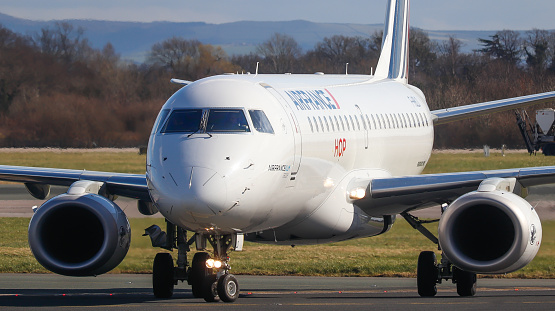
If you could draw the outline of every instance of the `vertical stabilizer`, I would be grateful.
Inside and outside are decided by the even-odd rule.
[[[382,48],[375,74],[375,77],[379,79],[385,79],[387,78],[397,80],[406,83],[408,76],[407,70],[408,68],[408,51],[409,29],[409,0],[389,0],[386,12],[386,18],[382,44]]]

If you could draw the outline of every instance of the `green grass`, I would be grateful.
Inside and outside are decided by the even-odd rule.
[[[50,152],[0,152],[0,165],[7,165],[45,167],[73,169],[128,173],[141,174],[145,174],[146,155],[140,155],[134,152]]]
[[[421,235],[417,233],[402,219],[398,219],[390,232],[376,237],[352,240],[346,242],[308,246],[277,246],[245,242],[244,252],[231,252],[232,270],[234,274],[325,276],[393,276],[414,277],[416,273],[416,260],[420,251],[433,249],[433,245]],[[9,273],[48,273],[33,257],[27,243],[27,229],[29,218],[0,218],[0,272]],[[132,243],[128,254],[124,260],[112,273],[150,273],[154,256],[160,249],[151,248],[149,237],[142,237],[143,229],[153,224],[163,225],[163,219],[143,218],[130,220],[132,228]],[[555,241],[549,237],[555,236],[555,221],[545,221],[543,225],[543,240],[541,249],[535,259],[526,268],[505,277],[532,278],[555,278]]]
[[[555,165],[555,157],[551,156],[545,156],[540,154],[530,156],[527,152],[519,153],[509,153],[503,157],[500,152],[491,153],[489,157],[484,157],[483,151],[474,153],[453,154],[447,153],[433,153],[423,173],[424,174],[437,173],[458,172],[484,170],[505,169],[523,167],[550,166]]]
[[[344,276],[415,276],[417,258],[420,251],[434,249],[434,245],[413,229],[402,219],[398,218],[391,231],[383,235],[375,237],[322,245],[296,247],[246,243],[243,252],[235,252],[231,254],[232,271],[236,274]],[[71,153],[39,152],[37,153],[0,153],[0,164],[53,167],[137,173],[144,173],[145,157],[132,153]],[[497,169],[534,166],[555,165],[555,157],[531,156],[525,153],[511,153],[504,157],[494,152],[489,158],[485,158],[482,152],[466,154],[454,154],[434,153],[424,173],[433,173]],[[29,219],[21,218],[0,218],[0,272],[33,273],[43,273],[48,272],[38,264],[32,255],[27,243],[27,228]],[[161,250],[151,247],[149,237],[142,237],[143,229],[155,223],[163,227],[163,219],[157,218],[130,219],[132,230],[132,243],[127,257],[112,273],[150,273],[154,255]],[[555,234],[555,221],[544,221],[542,246],[536,258],[525,268],[504,277],[533,278],[555,278]],[[437,231],[435,225],[427,225],[432,232]]]

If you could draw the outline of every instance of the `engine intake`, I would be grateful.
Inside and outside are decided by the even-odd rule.
[[[34,213],[29,226],[29,244],[32,252],[39,263],[49,270],[56,273],[69,276],[91,276],[105,273],[113,269],[123,260],[129,248],[131,235],[129,223],[124,213],[115,203],[100,195],[88,193],[82,195],[62,194],[47,201]]]
[[[541,224],[538,215],[530,204],[522,198],[512,193],[498,190],[478,191],[469,193],[460,197],[449,206],[440,220],[438,236],[440,245],[446,256],[451,262],[462,270],[486,274],[510,273],[517,270],[528,264],[535,256],[540,246],[542,234]]]

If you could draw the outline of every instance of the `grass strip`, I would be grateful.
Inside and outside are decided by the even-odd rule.
[[[329,276],[379,276],[390,277],[395,276],[416,277],[416,262],[419,252],[425,250],[434,250],[434,245],[413,229],[402,219],[398,219],[390,232],[380,236],[353,240],[343,242],[309,246],[280,246],[251,243],[246,242],[244,252],[231,252],[232,273],[237,274],[264,275]],[[0,218],[0,234],[3,238],[0,242],[0,273],[47,273],[48,271],[38,264],[32,255],[27,243],[27,230],[29,219],[23,218]],[[143,229],[153,224],[163,225],[163,219],[157,218],[130,219],[132,230],[132,243],[128,254],[124,260],[112,273],[151,273],[153,259],[156,253],[162,251],[151,247],[149,237],[142,237]],[[555,278],[555,240],[548,238],[555,236],[555,221],[544,221],[542,246],[536,258],[525,268],[516,272],[502,276],[512,278]],[[429,230],[435,230],[432,224]],[[176,250],[172,254],[176,257]]]

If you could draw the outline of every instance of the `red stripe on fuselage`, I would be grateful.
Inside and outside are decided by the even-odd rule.
[[[324,90],[328,93],[335,103],[337,108],[340,109],[340,107],[337,101],[331,93],[326,89]]]

